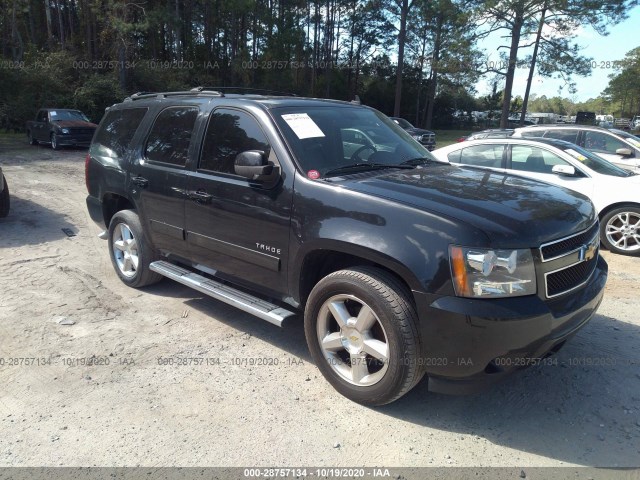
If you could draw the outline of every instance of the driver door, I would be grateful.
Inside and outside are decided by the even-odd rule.
[[[190,173],[187,183],[186,220],[186,236],[192,262],[216,271],[216,275],[241,285],[245,285],[271,295],[286,293],[286,279],[292,194],[292,179],[280,178],[276,185],[264,185],[235,174],[234,161],[239,153],[250,150],[263,151],[270,162],[279,165],[276,151],[258,120],[249,112],[233,108],[221,107],[215,109],[208,120],[196,170]]]

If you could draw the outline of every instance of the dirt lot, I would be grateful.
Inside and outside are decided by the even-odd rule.
[[[640,259],[604,254],[611,268],[605,299],[596,317],[557,356],[557,365],[533,367],[481,395],[453,397],[427,393],[425,381],[397,403],[378,409],[363,408],[338,395],[320,375],[307,352],[301,323],[282,330],[168,280],[145,290],[132,290],[120,282],[111,267],[105,242],[97,238],[98,229],[86,214],[83,162],[86,150],[73,149],[56,152],[47,147],[29,147],[21,137],[0,136],[0,160],[12,193],[12,210],[0,225],[0,466],[484,466],[532,467],[537,466],[638,466],[640,462],[640,327],[639,306]],[[177,365],[178,358],[198,358],[202,364]],[[267,365],[250,365],[248,359],[267,359]],[[63,231],[66,227],[76,234],[70,238]],[[91,356],[97,365],[85,364]]]

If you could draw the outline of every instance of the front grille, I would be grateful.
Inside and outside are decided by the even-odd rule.
[[[423,134],[421,138],[421,143],[425,143],[426,144],[435,142],[435,135],[433,134]]]
[[[69,128],[69,134],[74,135],[93,135],[95,129],[91,128]]]
[[[540,249],[543,262],[545,262],[558,257],[566,255],[579,249],[591,240],[594,236],[598,234],[599,228],[599,223],[597,222],[588,229],[578,234],[562,239],[543,245],[542,245]]]
[[[587,282],[594,271],[598,260],[598,255],[596,255],[588,261],[584,261],[559,271],[557,271],[546,275],[547,293],[547,297],[550,298],[571,291]]]

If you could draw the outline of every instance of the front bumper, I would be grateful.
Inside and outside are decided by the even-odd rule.
[[[505,299],[471,299],[455,297],[436,297],[414,291],[419,314],[421,335],[424,355],[420,361],[429,379],[429,390],[442,393],[465,394],[479,391],[521,368],[540,363],[545,356],[555,352],[573,335],[593,317],[602,300],[609,268],[601,256],[588,283],[578,290],[551,300],[544,300],[537,296],[533,296]]]
[[[84,136],[69,134],[57,134],[57,140],[59,145],[64,146],[74,146],[89,147],[91,143],[93,135],[89,136]]]

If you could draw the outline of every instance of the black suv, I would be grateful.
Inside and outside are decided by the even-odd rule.
[[[593,316],[601,301],[608,267],[599,254],[598,218],[591,202],[578,193],[516,176],[441,163],[394,122],[372,108],[337,101],[253,95],[231,95],[200,89],[188,92],[135,95],[106,110],[86,160],[87,204],[91,217],[104,228],[114,269],[123,282],[135,288],[150,285],[165,276],[278,325],[303,315],[308,346],[316,364],[328,381],[346,397],[369,406],[388,403],[408,392],[426,373],[431,391],[466,393],[554,352]]]

